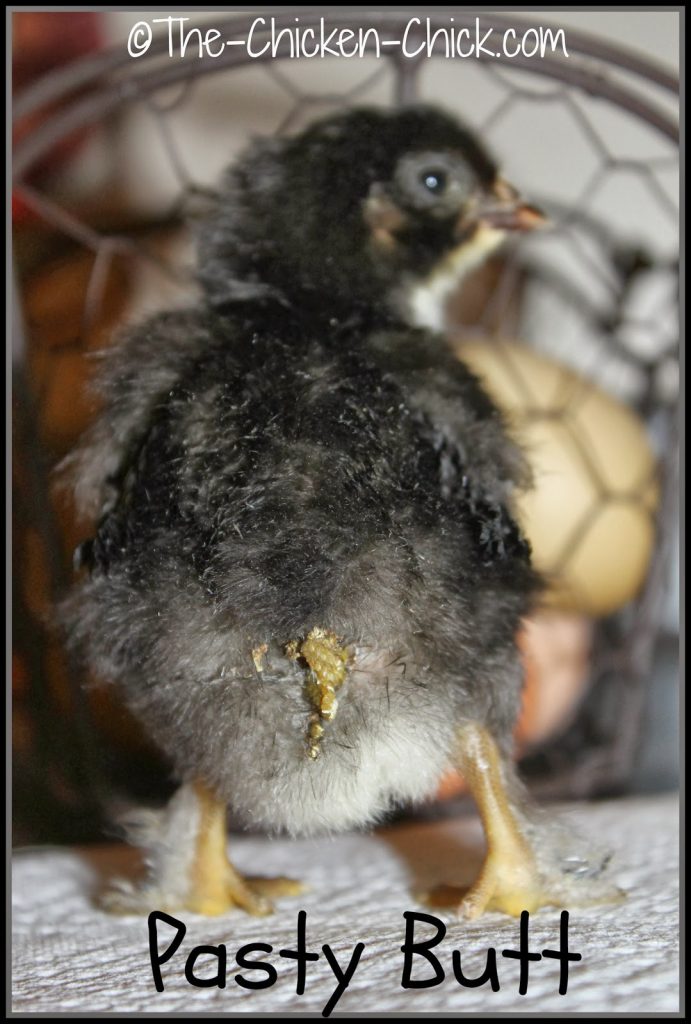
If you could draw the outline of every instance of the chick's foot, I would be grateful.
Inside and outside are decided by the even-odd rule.
[[[459,736],[460,766],[477,803],[487,839],[488,852],[476,881],[469,889],[441,885],[425,898],[432,907],[453,906],[461,917],[471,920],[478,918],[486,911],[499,911],[518,918],[524,909],[531,913],[545,906],[569,907],[621,902],[623,893],[598,877],[607,862],[593,864],[558,853],[555,843],[556,829],[528,830],[509,795],[501,756],[492,738],[484,728],[472,722],[462,729]]]
[[[121,914],[146,913],[154,909],[173,912],[183,910],[208,916],[218,916],[238,908],[254,916],[264,916],[273,913],[273,899],[298,895],[305,890],[300,882],[287,878],[252,878],[241,875],[229,860],[227,850],[226,807],[205,784],[199,782],[181,787],[164,814],[164,825],[159,827],[150,858],[151,875],[149,881],[138,888],[124,882],[104,895],[100,904],[108,911]]]
[[[239,908],[254,916],[263,916],[273,912],[272,898],[299,894],[304,889],[299,882],[286,878],[246,878],[239,874],[230,861],[227,854],[226,811],[225,804],[217,799],[203,783],[197,783],[195,787],[199,801],[201,814],[195,855],[191,870],[190,886],[185,907],[194,912],[210,916],[223,914],[235,908]]]
[[[273,900],[281,897],[298,895],[305,889],[299,881],[283,877],[271,878],[251,878],[240,875],[228,861],[227,869],[222,876],[205,879],[202,884],[197,884],[192,888],[185,904],[185,909],[207,916],[219,916],[237,908],[253,916],[265,916],[274,912]]]

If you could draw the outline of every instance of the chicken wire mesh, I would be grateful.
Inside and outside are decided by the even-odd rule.
[[[644,501],[645,480],[613,493],[595,458],[572,427],[582,389],[566,393],[553,413],[570,434],[589,485],[588,499],[562,540],[553,570],[569,559],[608,504],[627,503],[648,522],[655,544],[644,587],[621,611],[595,620],[587,693],[560,732],[532,753],[524,766],[537,785],[560,796],[611,793],[627,788],[639,747],[654,655],[671,613],[665,609],[673,573],[677,494],[678,315],[676,289],[678,202],[674,77],[632,55],[570,32],[570,57],[502,63],[367,57],[338,64],[292,61],[285,55],[254,61],[233,47],[221,59],[167,59],[165,37],[155,40],[147,56],[132,62],[123,47],[90,56],[44,77],[15,98],[15,125],[26,126],[14,149],[14,196],[19,214],[15,233],[14,376],[14,660],[16,792],[21,838],[93,838],[99,834],[102,808],[114,792],[154,795],[153,753],[112,694],[91,690],[49,627],[51,606],[69,584],[71,549],[85,535],[67,504],[52,488],[50,468],[69,450],[92,414],[86,387],[94,352],[110,341],[118,326],[157,309],[184,304],[196,294],[189,224],[209,207],[220,171],[252,135],[293,132],[327,111],[360,104],[396,105],[422,99],[449,106],[480,133],[497,155],[506,175],[549,213],[554,229],[495,258],[451,302],[453,331],[466,338],[516,337],[574,369],[635,410],[645,424],[658,459],[659,503]],[[404,16],[390,13],[358,18],[358,25],[397,35]],[[531,417],[531,384],[510,361],[505,366]],[[62,146],[69,149],[69,174],[45,174],[45,166]],[[248,19],[236,17],[218,25],[227,39],[247,32]],[[353,16],[333,13],[333,24],[354,27]],[[318,15],[304,14],[302,25],[316,24]],[[492,18],[497,34],[508,20]]]

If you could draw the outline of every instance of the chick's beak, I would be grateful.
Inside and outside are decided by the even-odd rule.
[[[479,224],[495,230],[508,231],[530,231],[548,226],[548,219],[539,209],[526,203],[514,187],[501,178],[497,178],[489,190],[482,195],[474,212],[474,218]]]

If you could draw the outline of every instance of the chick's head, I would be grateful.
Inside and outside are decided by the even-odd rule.
[[[364,108],[321,120],[293,138],[256,143],[227,174],[215,213],[201,233],[200,277],[210,301],[217,306],[253,298],[269,297],[292,306],[317,307],[326,303],[331,315],[348,317],[359,311],[384,317],[395,315],[417,325],[437,327],[438,306],[456,280],[500,243],[508,230],[533,228],[542,221],[539,212],[523,203],[515,189],[502,179],[492,158],[466,128],[435,107],[417,106],[391,112]]]

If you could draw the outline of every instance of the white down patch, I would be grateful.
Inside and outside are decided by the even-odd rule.
[[[427,278],[414,284],[405,297],[406,318],[413,326],[430,329],[434,331],[443,331],[446,323],[446,306],[449,298],[466,274],[480,264],[501,244],[505,237],[504,231],[480,226],[473,237],[452,251],[438,264]]]

